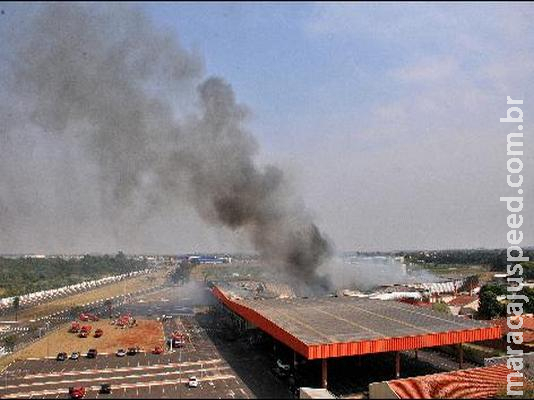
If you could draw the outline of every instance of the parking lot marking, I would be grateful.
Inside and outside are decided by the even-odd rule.
[[[200,372],[200,368],[178,371],[171,371],[147,374],[138,374],[123,376],[114,376],[108,377],[105,379],[109,381],[118,380],[131,379],[165,377],[175,375],[192,374]],[[64,385],[85,382],[91,382],[95,380],[95,378],[88,378],[84,379],[75,379],[55,381],[24,383],[13,385],[4,386],[3,389],[18,389],[30,387],[55,385],[59,384]],[[204,369],[204,371],[215,372],[219,373],[222,370],[227,370],[232,369],[228,366],[222,368],[218,366],[213,368]]]
[[[201,364],[214,364],[222,362],[224,361],[221,358],[213,359],[201,361],[192,361],[179,363],[157,364],[135,367],[125,367],[113,368],[95,369],[75,371],[67,371],[63,373],[54,372],[23,375],[22,379],[29,380],[39,379],[51,377],[64,376],[87,375],[110,374],[118,372],[124,372],[155,369],[165,369],[191,366]]]

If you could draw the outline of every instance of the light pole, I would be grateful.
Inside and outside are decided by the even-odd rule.
[[[183,348],[179,347],[179,398],[181,398],[182,377],[182,371],[181,367],[182,367],[181,363],[181,359],[182,349]]]
[[[50,337],[48,333],[49,333],[48,331],[50,323],[48,320],[45,325],[46,325],[46,329],[47,333],[46,331],[47,336],[46,340],[47,346],[47,357],[49,357],[49,341]]]

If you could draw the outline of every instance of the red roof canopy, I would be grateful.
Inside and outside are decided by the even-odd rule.
[[[236,300],[231,298],[215,285],[211,292],[228,308],[252,324],[307,358],[312,359],[358,355],[383,352],[400,351],[493,339],[501,338],[501,327],[463,319],[442,314],[418,307],[388,301],[346,298],[292,299]]]

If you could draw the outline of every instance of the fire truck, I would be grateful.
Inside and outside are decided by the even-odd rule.
[[[92,330],[92,326],[90,325],[85,325],[80,328],[79,338],[87,338],[89,334]]]

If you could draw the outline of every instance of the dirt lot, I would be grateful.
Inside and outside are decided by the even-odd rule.
[[[62,298],[27,309],[21,310],[18,317],[19,321],[34,319],[40,316],[46,315],[85,303],[89,303],[97,300],[136,291],[145,288],[153,287],[162,284],[165,280],[166,268],[147,276],[137,277],[82,293]]]
[[[137,326],[129,328],[122,329],[110,324],[109,320],[103,320],[96,322],[87,322],[82,324],[90,324],[93,328],[93,334],[96,329],[100,328],[104,330],[104,335],[99,338],[94,338],[92,334],[87,338],[79,338],[77,334],[68,332],[71,324],[66,324],[57,331],[51,333],[39,341],[32,344],[14,355],[17,359],[36,358],[41,358],[49,356],[54,356],[63,351],[69,354],[75,351],[86,353],[89,348],[96,348],[99,352],[114,353],[117,349],[138,346],[145,350],[149,351],[157,345],[163,346],[164,344],[162,323],[154,320],[137,320]]]

